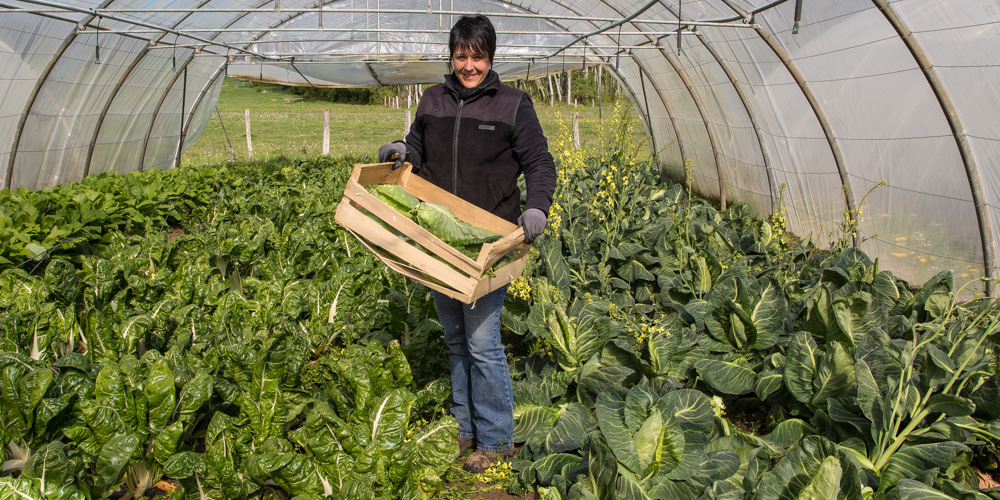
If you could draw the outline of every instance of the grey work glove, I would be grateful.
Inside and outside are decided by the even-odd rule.
[[[517,225],[524,227],[525,241],[530,244],[536,238],[544,232],[547,221],[547,215],[539,209],[535,208],[529,208],[523,212],[517,220]]]
[[[395,142],[383,145],[379,148],[378,155],[379,162],[393,162],[392,170],[398,169],[408,158],[408,150],[406,144],[401,141],[395,141]]]

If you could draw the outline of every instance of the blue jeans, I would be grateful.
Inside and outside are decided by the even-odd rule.
[[[500,317],[507,287],[503,286],[469,305],[434,291],[434,299],[437,312],[444,329],[444,337],[449,350],[452,392],[451,414],[459,421],[459,438],[476,438],[478,450],[498,452],[512,447],[513,419],[513,390],[505,352],[500,338]]]

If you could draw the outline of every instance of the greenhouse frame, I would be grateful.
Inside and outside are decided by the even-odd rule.
[[[447,31],[460,14],[482,13],[492,18],[499,36],[495,68],[505,80],[528,80],[583,67],[600,67],[620,81],[640,117],[663,177],[683,181],[724,208],[745,201],[759,217],[782,214],[790,231],[823,247],[845,226],[858,228],[852,243],[915,285],[944,270],[952,270],[957,284],[998,275],[1000,180],[1000,6],[996,0],[641,0],[412,1],[408,0],[117,0],[82,1],[7,0],[0,13],[0,187],[37,189],[80,180],[90,174],[172,168],[211,120],[225,76],[294,85],[364,87],[438,82],[448,70]],[[987,279],[977,289],[991,294]]]

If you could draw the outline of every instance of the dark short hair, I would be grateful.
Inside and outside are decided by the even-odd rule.
[[[474,16],[461,16],[450,31],[449,44],[450,55],[454,55],[455,51],[461,48],[467,48],[475,52],[487,55],[492,65],[496,49],[496,32],[491,22],[486,16],[478,15]]]

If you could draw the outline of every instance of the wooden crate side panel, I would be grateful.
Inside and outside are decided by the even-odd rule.
[[[473,279],[468,276],[462,274],[451,267],[418,249],[412,245],[405,242],[362,213],[345,200],[341,202],[335,215],[335,220],[353,233],[361,240],[375,246],[409,264],[413,267],[428,275],[433,276],[450,285],[462,287]]]
[[[511,282],[522,274],[525,264],[526,259],[523,257],[506,265],[495,272],[493,277],[487,276],[481,279],[476,285],[475,289],[471,295],[474,298],[478,298],[501,287]]]
[[[410,170],[402,168],[395,170],[391,169],[392,162],[389,163],[361,164],[355,164],[350,179],[362,185],[379,184],[383,183],[400,184],[400,178],[404,175],[404,170]]]
[[[430,277],[425,275],[418,270],[400,262],[383,259],[387,266],[414,281],[427,287],[444,294],[449,297],[468,303],[474,299],[473,294],[475,290],[476,284],[470,281],[463,289],[465,291],[460,291],[450,287]],[[378,255],[377,249],[372,251]]]
[[[529,246],[524,240],[524,235],[523,228],[517,227],[515,231],[495,242],[484,244],[477,260],[479,267],[486,270],[508,253],[513,251],[522,252],[526,252]]]

